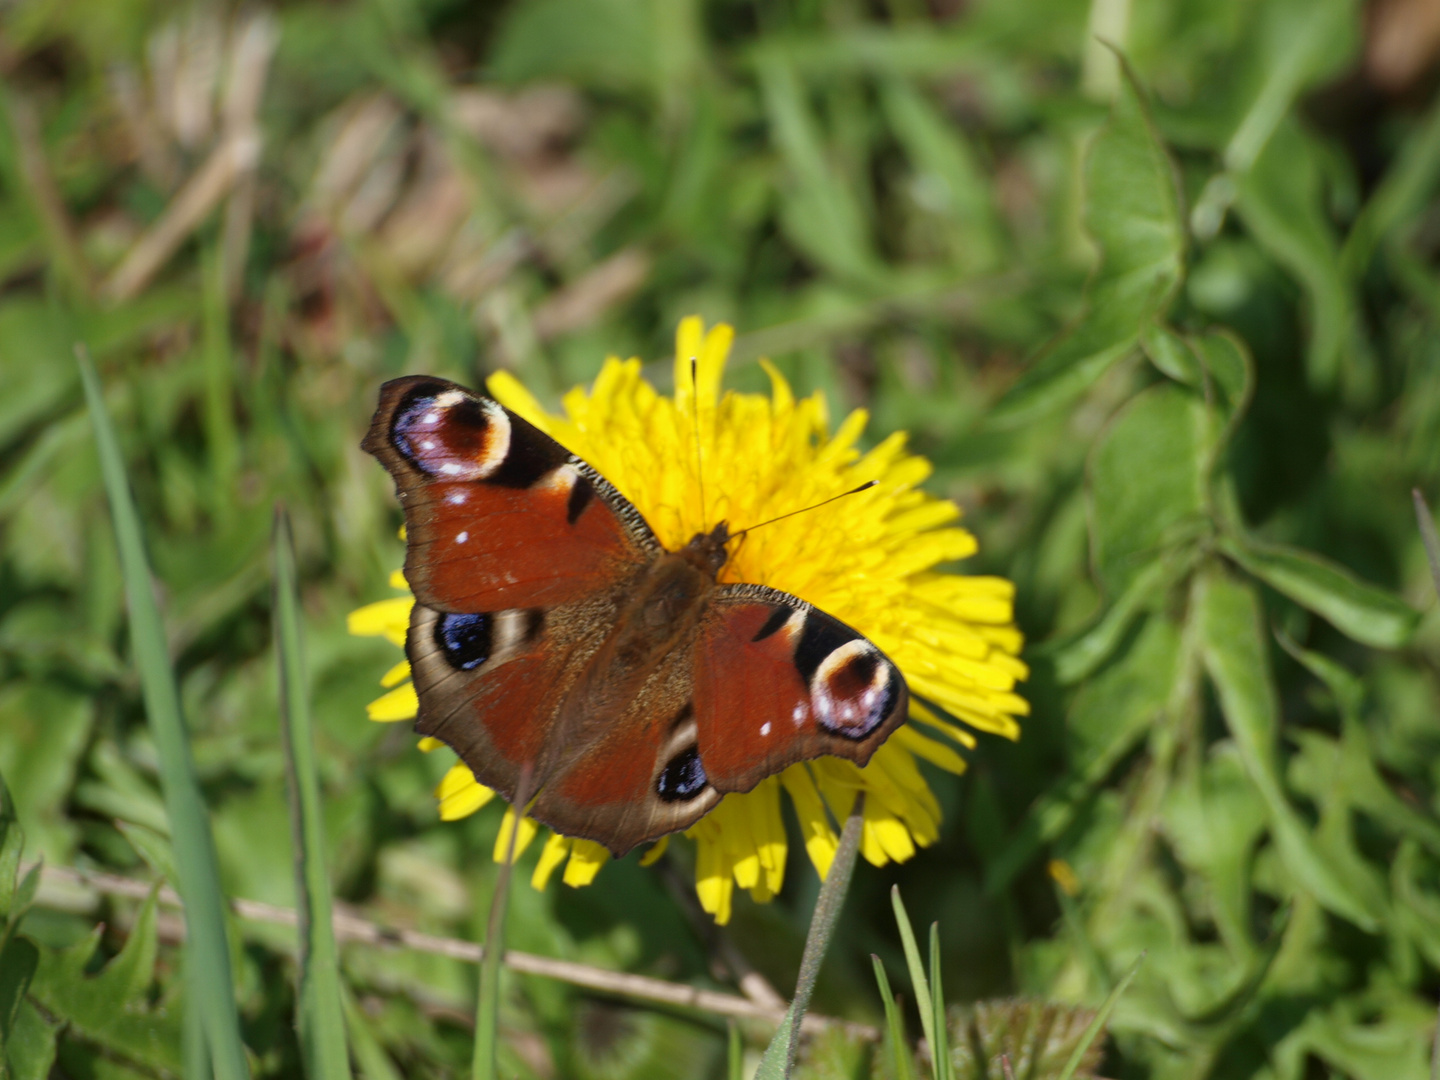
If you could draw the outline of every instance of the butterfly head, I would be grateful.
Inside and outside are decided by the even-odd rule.
[[[713,577],[717,575],[728,559],[726,545],[732,537],[727,522],[722,521],[708,533],[697,533],[681,551],[682,556],[693,565]]]

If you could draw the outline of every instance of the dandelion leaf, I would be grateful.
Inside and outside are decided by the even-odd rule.
[[[1052,343],[1007,393],[991,415],[991,422],[1004,425],[1018,424],[1071,400],[1092,386],[1108,368],[1135,348],[1145,328],[1164,315],[1183,278],[1185,236],[1175,170],[1151,122],[1141,91],[1127,69],[1108,122],[1091,145],[1085,168],[1085,225],[1101,252],[1100,263],[1090,285],[1085,312],[1071,330]]]
[[[70,948],[42,951],[30,995],[49,1014],[68,1023],[70,1033],[124,1059],[163,1072],[178,1075],[182,1072],[180,1017],[150,1007],[147,995],[153,979],[157,947],[156,918],[156,894],[152,892],[140,911],[126,943],[117,955],[95,974],[87,974],[100,941],[101,928]]]
[[[1204,522],[1207,413],[1199,396],[1186,388],[1166,384],[1140,394],[1116,416],[1096,446],[1089,464],[1092,560],[1106,596],[1118,596],[1145,567],[1186,539],[1197,535]]]

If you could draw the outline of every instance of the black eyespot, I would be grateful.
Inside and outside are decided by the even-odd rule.
[[[899,697],[898,679],[888,669],[884,674],[883,690],[878,700],[867,701],[874,692],[874,679],[882,662],[876,654],[861,654],[830,675],[823,691],[825,704],[817,708],[816,722],[818,727],[832,734],[858,741],[865,739],[886,721],[894,711]]]
[[[822,662],[837,649],[861,636],[838,620],[818,610],[812,609],[808,613],[794,653],[794,663],[804,683],[808,686]]]
[[[779,631],[789,620],[793,613],[792,609],[782,606],[776,606],[769,617],[752,639],[752,642],[759,642]]]
[[[675,756],[666,766],[657,780],[657,793],[661,800],[668,802],[688,801],[698,796],[709,783],[696,746],[690,746]]]
[[[483,451],[489,421],[479,401],[467,395],[439,410],[435,400],[450,389],[443,383],[420,383],[409,390],[393,415],[390,435],[392,445],[416,467],[427,473],[438,476],[440,467],[446,461]]]
[[[575,481],[570,492],[567,505],[567,521],[573,526],[594,496],[594,490],[589,480],[583,476],[578,476]]]
[[[487,614],[448,613],[440,615],[434,623],[433,634],[435,643],[443,652],[449,664],[458,670],[474,670],[489,658],[491,650],[491,617]]]

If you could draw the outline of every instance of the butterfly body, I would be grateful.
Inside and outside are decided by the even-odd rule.
[[[446,741],[482,782],[513,801],[525,774],[531,815],[562,833],[597,840],[619,855],[640,843],[692,825],[728,792],[743,792],[792,763],[830,752],[863,764],[907,714],[908,693],[898,669],[865,637],[798,598],[761,585],[721,583],[731,533],[723,522],[673,552],[660,544],[639,512],[589,465],[500,404],[438,378],[411,377],[387,383],[364,447],[385,465],[396,481],[407,525],[406,577],[416,596],[406,647],[420,703],[417,731]]]

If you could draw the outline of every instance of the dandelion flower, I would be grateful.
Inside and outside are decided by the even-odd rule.
[[[771,382],[771,395],[720,392],[733,329],[683,319],[677,337],[674,397],[663,396],[642,378],[640,360],[608,359],[591,389],[575,388],[563,399],[564,415],[550,415],[513,375],[501,371],[487,381],[490,394],[592,465],[641,511],[662,544],[673,551],[725,519],[736,529],[808,506],[874,479],[872,488],[754,531],[733,551],[718,580],[763,584],[799,596],[865,634],[901,668],[911,689],[910,721],[895,731],[864,768],[829,756],[792,766],[744,794],[730,794],[684,834],[696,844],[696,888],[702,905],[720,924],[729,920],[736,885],[765,902],[781,890],[788,847],[781,802],[788,799],[796,815],[807,854],[823,879],[839,844],[834,824],[847,818],[858,792],[865,792],[861,853],[874,865],[905,860],[937,839],[941,811],[916,759],[957,774],[966,766],[954,744],[972,749],[976,730],[1015,739],[1028,704],[1014,690],[1028,670],[1018,657],[1023,639],[1013,623],[1013,585],[1002,578],[943,572],[936,567],[974,554],[978,544],[957,524],[960,509],[919,489],[932,466],[906,450],[903,433],[893,434],[866,453],[856,447],[868,417],[857,409],[832,434],[821,395],[798,400],[779,372],[762,360]],[[558,869],[567,885],[589,884],[610,854],[593,842],[552,833],[545,842],[531,880],[541,889]],[[458,762],[436,789],[441,819],[454,820],[476,812],[494,797]],[[350,632],[404,642],[412,598],[404,595],[352,612]],[[419,704],[403,661],[381,679],[388,692],[368,707],[372,720],[413,720]],[[496,841],[495,858],[503,860],[516,817],[510,809]],[[534,841],[539,826],[522,818],[516,838],[517,851]],[[663,839],[642,857],[653,863],[665,848]]]

